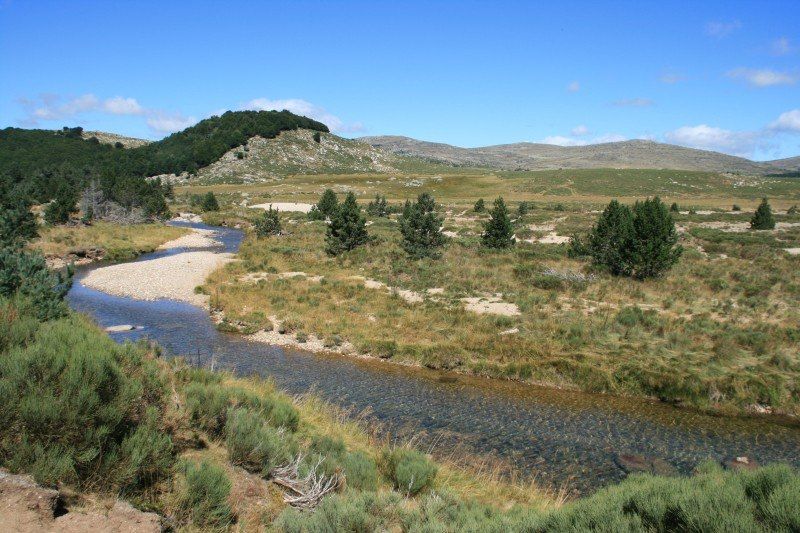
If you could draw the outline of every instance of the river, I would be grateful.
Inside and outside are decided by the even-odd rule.
[[[511,382],[463,376],[337,355],[320,355],[253,342],[239,335],[218,332],[204,309],[175,301],[143,301],[109,295],[83,286],[81,278],[91,267],[80,269],[67,299],[72,307],[91,316],[101,325],[134,324],[142,329],[110,335],[120,342],[146,337],[156,341],[171,355],[183,355],[192,363],[229,369],[240,375],[259,375],[272,378],[278,387],[296,395],[310,390],[334,404],[369,416],[389,437],[403,439],[414,436],[421,445],[431,447],[435,453],[446,454],[455,449],[500,458],[523,476],[534,476],[540,484],[554,488],[566,488],[573,494],[584,494],[626,477],[614,458],[619,454],[636,454],[665,460],[681,473],[689,473],[701,461],[745,455],[761,463],[786,462],[800,467],[800,427],[762,418],[712,416],[654,401],[566,391]],[[218,230],[219,252],[236,252],[243,235],[236,229],[210,228]],[[175,249],[143,255],[138,262],[186,250]],[[180,225],[202,228],[209,226],[185,223]]]

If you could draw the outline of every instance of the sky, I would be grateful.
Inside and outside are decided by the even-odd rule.
[[[75,126],[156,140],[224,110],[285,109],[323,121],[341,136],[399,135],[469,147],[525,141],[572,145],[642,138],[764,160],[800,155],[800,1],[518,2],[490,1],[248,1],[0,1],[0,127],[53,128]]]

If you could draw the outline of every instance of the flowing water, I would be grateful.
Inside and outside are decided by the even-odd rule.
[[[414,436],[440,453],[456,448],[481,455],[497,456],[512,465],[519,473],[536,476],[542,483],[582,494],[625,477],[615,461],[616,454],[638,454],[667,461],[679,471],[687,474],[701,461],[745,455],[763,464],[778,461],[800,466],[800,427],[764,419],[717,417],[646,400],[564,391],[503,381],[452,375],[441,372],[334,355],[320,355],[253,342],[239,335],[217,332],[205,309],[173,301],[143,301],[108,295],[83,286],[80,280],[86,269],[79,272],[68,298],[72,308],[91,315],[101,325],[133,324],[142,329],[110,335],[119,342],[145,337],[155,340],[170,354],[181,355],[198,364],[230,369],[241,375],[270,376],[279,387],[291,393],[313,392],[334,404],[360,412],[365,410],[390,435]],[[235,252],[243,239],[240,230],[213,228],[219,231],[220,251]],[[184,251],[177,249],[146,254],[138,262]],[[210,228],[201,224],[181,224],[189,227]]]

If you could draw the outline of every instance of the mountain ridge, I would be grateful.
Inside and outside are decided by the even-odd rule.
[[[641,139],[576,146],[561,146],[549,144],[524,142],[465,148],[443,143],[424,141],[402,136],[368,136],[355,139],[391,152],[459,166],[476,166],[506,170],[547,170],[563,168],[643,168],[710,171],[760,174],[793,169],[793,161],[800,158],[788,158],[784,160],[757,162],[744,158],[707,150],[702,150]]]

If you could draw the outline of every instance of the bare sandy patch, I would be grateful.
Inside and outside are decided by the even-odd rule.
[[[420,303],[424,301],[424,296],[418,292],[389,286],[383,282],[371,279],[366,279],[361,276],[354,276],[350,279],[362,280],[365,288],[376,290],[385,290],[393,294],[395,294],[405,301],[412,304]]]
[[[551,232],[546,235],[538,239],[538,243],[549,244],[561,244],[568,243],[570,239],[570,236],[565,236],[559,235],[555,232]]]
[[[521,314],[517,305],[512,303],[504,302],[501,296],[489,296],[487,297],[472,297],[462,298],[461,300],[465,305],[465,310],[479,314],[492,314],[506,316],[516,316]]]
[[[109,294],[143,300],[169,299],[183,301],[202,306],[207,304],[208,297],[194,292],[195,288],[203,283],[207,276],[222,265],[232,261],[233,254],[220,254],[207,251],[194,251],[140,262],[126,263],[99,268],[90,272],[82,281],[84,285]]]
[[[255,283],[262,280],[273,279],[284,279],[303,278],[309,281],[317,283],[324,279],[324,276],[320,275],[310,275],[301,271],[292,271],[290,272],[273,273],[267,272],[252,272],[239,277],[237,281],[248,283]]]
[[[248,207],[267,210],[271,207],[275,210],[289,212],[298,212],[307,213],[311,211],[313,204],[303,203],[279,202],[275,202],[271,203],[254,204]]]
[[[797,248],[785,248],[784,251],[791,255],[800,255],[800,247],[795,247]]]
[[[161,245],[158,249],[192,248],[206,248],[220,245],[220,242],[212,237],[217,234],[215,231],[206,229],[194,229],[192,233],[185,235]]]

